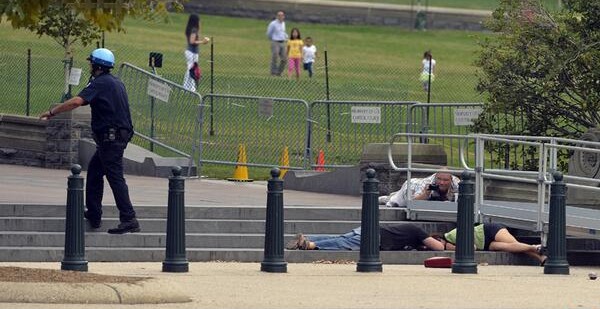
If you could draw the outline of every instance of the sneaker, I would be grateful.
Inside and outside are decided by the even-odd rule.
[[[101,227],[101,219],[92,218],[88,211],[85,211],[84,213],[84,217],[88,222],[90,225],[92,229],[97,229]]]
[[[121,222],[116,228],[108,229],[108,233],[111,234],[120,234],[129,233],[140,232],[140,226],[136,218],[134,218],[129,221]]]
[[[296,234],[295,238],[290,241],[286,244],[286,249],[291,250],[295,250],[299,249],[299,239],[303,238],[303,235],[301,234]]]

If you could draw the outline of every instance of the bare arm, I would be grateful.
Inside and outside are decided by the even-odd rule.
[[[444,244],[441,242],[432,237],[428,237],[421,242],[428,248],[432,250],[438,251],[442,251],[446,249],[444,249]]]
[[[206,44],[211,40],[207,37],[205,37],[200,40],[199,41],[199,36],[195,33],[191,33],[189,38],[189,42],[191,45]]]
[[[69,111],[81,106],[85,103],[84,99],[78,96],[76,96],[72,98],[55,107],[54,107],[47,111],[41,114],[39,118],[45,120],[46,120],[59,114],[63,112]]]

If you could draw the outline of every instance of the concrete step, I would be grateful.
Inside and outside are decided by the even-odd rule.
[[[266,213],[266,206],[204,206],[186,205],[185,210],[186,218],[195,219],[245,219],[264,220]],[[361,207],[323,207],[301,206],[286,206],[284,210],[284,215],[286,220],[312,220],[317,221],[330,220],[361,221]],[[0,207],[0,217],[65,217],[66,210],[65,205],[3,204]],[[143,219],[148,218],[167,218],[167,205],[155,205],[153,206],[134,206],[138,217]],[[380,208],[380,220],[387,221],[406,220],[405,211],[401,208]],[[103,208],[103,216],[106,218],[114,218],[118,217],[118,211],[116,207],[112,205],[108,205]]]
[[[264,234],[251,234],[253,233],[240,234],[186,233],[186,248],[264,248]],[[110,247],[114,248],[125,247],[133,247],[137,248],[148,247],[160,247],[164,248],[166,244],[166,235],[163,233],[138,233],[119,235],[113,235],[102,232],[91,232],[85,234],[85,245],[89,247]],[[34,247],[57,247],[64,246],[65,240],[65,234],[62,232],[0,232],[0,246],[11,247],[15,246]],[[292,240],[296,234],[285,234],[285,242]]]
[[[117,253],[113,247],[86,247],[85,258],[90,262],[159,262],[165,259],[165,248],[119,248]],[[252,249],[244,248],[231,249],[215,248],[187,248],[187,259],[191,262],[214,261],[259,262],[263,261],[263,249],[256,248]],[[0,247],[0,261],[13,261],[60,262],[63,257],[63,247]],[[294,263],[304,263],[329,261],[340,262],[350,262],[359,260],[359,251],[319,251],[285,250],[284,257],[287,262]],[[436,256],[454,257],[454,253],[450,251],[441,252],[429,251],[385,251],[380,253],[383,264],[422,264],[425,259]],[[479,264],[500,265],[536,265],[535,261],[524,255],[519,255],[501,252],[475,252],[475,259]]]
[[[192,219],[187,219],[185,229],[187,233],[264,233],[265,220]],[[295,234],[295,233],[316,234],[340,234],[345,233],[356,227],[360,226],[360,221],[326,221],[304,220],[286,220],[284,224],[284,233]],[[65,222],[64,218],[54,217],[0,217],[0,226],[3,231],[24,231],[47,232],[64,232]],[[156,218],[154,219],[139,219],[142,231],[148,233],[166,233],[166,219]],[[454,227],[453,223],[420,222],[419,225],[429,232],[447,231]],[[95,232],[105,232],[109,229],[118,225],[118,219],[114,218],[108,218],[102,220],[102,227],[97,230],[88,230]],[[383,224],[402,223],[397,221],[379,221]]]

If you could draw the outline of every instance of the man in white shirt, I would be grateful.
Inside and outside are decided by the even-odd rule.
[[[267,36],[271,43],[271,52],[272,56],[271,63],[271,75],[277,76],[281,75],[285,67],[287,61],[286,52],[286,44],[287,36],[284,19],[285,19],[285,15],[283,11],[279,11],[276,18],[268,25],[267,32]]]

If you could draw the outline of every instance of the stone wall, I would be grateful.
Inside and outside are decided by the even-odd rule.
[[[11,115],[0,115],[0,163],[44,167],[48,168],[67,169],[74,163],[79,163],[79,141],[82,137],[87,138],[91,137],[89,109],[84,107],[70,112],[62,113],[48,120],[40,120],[34,117]]]
[[[8,115],[0,114],[0,163],[42,167],[45,165],[46,147],[46,126],[47,122],[31,117]]]
[[[187,12],[205,15],[216,15],[253,18],[265,20],[265,29],[268,22],[274,18],[276,11],[281,10],[286,11],[286,22],[302,22],[332,24],[350,24],[355,25],[360,24],[398,26],[404,28],[414,28],[417,14],[416,7],[401,5],[371,4],[352,3],[341,4],[330,1],[305,1],[233,0],[191,0],[184,5]],[[492,13],[483,11],[436,8],[429,8],[426,13],[427,25],[428,29],[454,29],[479,31],[484,29],[483,20]]]

